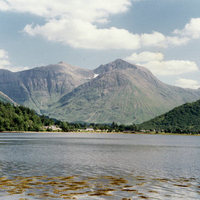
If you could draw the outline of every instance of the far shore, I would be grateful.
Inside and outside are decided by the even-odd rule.
[[[94,131],[74,131],[66,132],[58,131],[60,132],[52,131],[38,131],[40,132],[34,131],[4,131],[0,132],[1,133],[48,133],[46,134],[51,133],[80,133],[97,134],[131,134],[135,135],[133,134],[144,135],[172,135],[189,136],[200,136],[200,134],[194,134],[180,133],[182,134],[178,133],[172,133],[158,132],[160,133],[152,132],[108,132],[104,131],[100,132]]]

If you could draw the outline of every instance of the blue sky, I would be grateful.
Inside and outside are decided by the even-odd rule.
[[[120,58],[132,63],[144,66],[149,69],[152,73],[162,81],[168,84],[191,88],[200,88],[200,12],[200,0],[94,0],[42,0],[38,1],[34,0],[0,0],[0,68],[16,71],[57,63],[61,61],[84,68],[93,69],[99,66]]]

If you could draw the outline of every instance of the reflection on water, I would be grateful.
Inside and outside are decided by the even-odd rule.
[[[30,133],[26,134],[18,133],[0,133],[0,198],[5,200],[46,199],[131,199],[200,199],[200,172],[199,167],[200,159],[199,155],[200,151],[200,137],[186,136],[135,135],[112,134],[56,133]]]

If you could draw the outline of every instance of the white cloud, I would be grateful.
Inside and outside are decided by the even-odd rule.
[[[24,66],[26,67],[22,66],[18,66],[16,67],[8,67],[7,69],[13,72],[23,71],[26,70],[30,69],[30,67]]]
[[[0,59],[8,59],[8,54],[5,50],[1,49],[0,50]]]
[[[8,53],[4,50],[2,49],[0,49],[0,69],[5,69],[15,72],[30,69],[27,67],[20,66],[18,67],[12,67],[10,62],[9,59]]]
[[[77,18],[88,21],[93,22],[97,20],[107,18],[109,14],[115,14],[124,12],[128,10],[129,6],[131,6],[130,0],[93,0],[39,0],[41,1],[35,0],[28,1],[26,0],[10,0],[4,1],[0,0],[0,10],[7,11],[22,12],[26,12],[47,18],[56,18],[62,16],[70,17],[73,18]]]
[[[143,66],[147,67],[153,74],[158,75],[163,75],[161,76],[168,75],[175,75],[184,74],[186,73],[198,71],[198,68],[195,62],[180,60],[172,60],[168,61],[151,61],[147,63],[143,64]]]
[[[51,41],[59,42],[70,45],[75,48],[96,49],[135,49],[140,48],[140,38],[137,34],[133,34],[126,30],[113,27],[102,29],[97,28],[96,24],[101,23],[108,23],[110,15],[126,12],[132,4],[131,3],[132,0],[95,0],[97,1],[89,0],[64,0],[40,0],[39,2],[35,0],[30,1],[24,0],[8,0],[5,2],[0,0],[0,10],[18,12],[27,12],[44,17],[48,21],[42,26],[30,24],[26,25],[23,31],[31,36],[41,35]]]
[[[178,36],[172,36],[174,37],[169,36],[165,36],[164,34],[158,32],[154,32],[151,34],[142,34],[141,37],[141,46],[154,46],[162,48],[166,48],[170,45],[174,45],[176,46],[183,45],[187,44],[190,39],[188,37],[184,36],[176,37]]]
[[[4,68],[6,66],[10,65],[10,63],[8,59],[9,59],[8,54],[5,50],[1,49],[0,50],[0,68]]]
[[[185,88],[189,88],[196,89],[200,88],[200,83],[198,81],[190,79],[179,78],[176,82],[176,86],[177,86]]]
[[[183,45],[187,44],[190,40],[190,38],[186,37],[166,37],[166,38],[168,45],[175,45],[176,46]]]
[[[114,27],[107,29],[98,29],[96,25],[91,24],[90,22],[84,21],[80,19],[64,19],[66,18],[58,20],[54,19],[50,21],[43,26],[37,26],[33,27],[33,25],[28,25],[24,28],[24,32],[28,33],[29,35],[34,36],[39,34],[51,41],[58,41],[69,45],[75,48],[96,49],[136,49],[140,47],[140,36],[129,33],[126,29],[118,29]]]
[[[174,33],[182,36],[191,38],[192,39],[200,39],[200,18],[192,18],[189,23],[186,24],[183,30],[176,29],[174,32]]]
[[[114,27],[100,29],[96,26],[100,23],[102,24],[109,23],[109,17],[112,15],[126,12],[130,8],[132,0],[64,0],[39,0],[41,1],[33,0],[29,1],[25,0],[5,0],[7,1],[0,0],[0,10],[4,11],[21,12],[25,12],[40,16],[46,19],[46,23],[43,25],[37,25],[30,24],[26,25],[23,31],[31,36],[41,35],[51,41],[58,42],[69,45],[75,48],[96,49],[138,49],[144,47],[154,47],[165,48],[171,45],[185,45],[190,39],[190,37],[199,37],[200,29],[198,25],[200,18],[192,19],[189,24],[186,25],[184,30],[181,31],[177,30],[173,31],[179,36],[171,37],[155,31],[149,34],[145,33],[140,35],[132,33],[127,30]]]
[[[162,53],[156,52],[143,52],[139,54],[135,53],[134,53],[130,56],[124,59],[126,59],[126,60],[138,63],[144,62],[157,61],[162,61],[164,59],[164,55]]]
[[[10,65],[10,62],[8,60],[0,59],[0,68],[2,68],[7,65]]]
[[[165,48],[167,45],[167,41],[165,36],[161,33],[157,32],[153,32],[152,34],[142,34],[141,37],[141,42],[142,46],[156,46]]]
[[[184,60],[173,60],[165,61],[164,59],[164,55],[161,53],[157,52],[143,52],[139,54],[135,53],[134,53],[130,56],[125,58],[125,60],[127,60],[143,66],[149,69],[153,74],[158,75],[176,75],[181,74],[198,71],[198,68],[195,62],[188,61]]]
[[[107,10],[107,14],[100,12],[98,16],[90,18],[86,17],[81,17],[81,15],[73,16],[75,15],[63,15],[60,19],[55,18],[49,19],[46,24],[41,26],[30,24],[26,25],[23,31],[31,36],[40,35],[47,39],[51,41],[60,42],[67,44],[75,48],[96,49],[138,49],[142,47],[153,47],[166,48],[170,45],[182,45],[186,44],[190,39],[184,36],[176,37],[165,36],[164,34],[157,32],[153,32],[149,34],[145,33],[140,35],[131,33],[127,30],[123,29],[119,29],[115,27],[112,27],[104,29],[98,29],[95,23],[108,23],[108,17],[110,13]],[[123,9],[117,12],[125,11]],[[113,10],[112,13],[116,13]],[[92,11],[88,12],[91,13]]]
[[[48,21],[45,25],[41,26],[37,25],[33,27],[33,24],[29,24],[24,28],[23,32],[28,34],[31,36],[40,35],[47,39],[51,41],[59,42],[70,45],[75,48],[96,49],[138,49],[142,47],[158,47],[165,48],[169,45],[173,44],[174,45],[180,45],[188,43],[188,38],[167,37],[160,33],[156,32],[149,34],[144,34],[140,35],[131,33],[127,30],[123,29],[120,29],[113,27],[105,29],[98,29],[96,25],[92,24],[91,22],[80,19],[76,19],[72,18],[71,19],[63,18],[61,19],[53,19]]]

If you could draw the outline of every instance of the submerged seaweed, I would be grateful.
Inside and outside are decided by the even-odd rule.
[[[159,195],[159,190],[154,189],[150,190],[150,189],[145,192],[143,188],[145,184],[150,184],[151,181],[155,183],[155,185],[160,185],[166,183],[172,187],[187,188],[189,187],[195,189],[197,196],[200,192],[199,190],[200,188],[199,184],[193,184],[194,179],[187,179],[182,177],[178,179],[169,179],[151,178],[145,179],[144,177],[134,176],[125,178],[116,176],[103,176],[91,177],[85,178],[77,176],[63,177],[53,177],[41,176],[27,177],[19,176],[11,178],[5,177],[0,177],[0,191],[4,196],[19,195],[21,196],[20,200],[26,200],[31,197],[42,199],[76,199],[81,196],[91,198],[95,196],[101,196],[102,198],[117,197],[119,193],[123,198],[121,199],[131,199],[132,197],[136,197],[139,199],[151,199],[151,195]],[[130,178],[132,178],[136,181],[130,181]],[[166,194],[165,197],[172,197]]]

